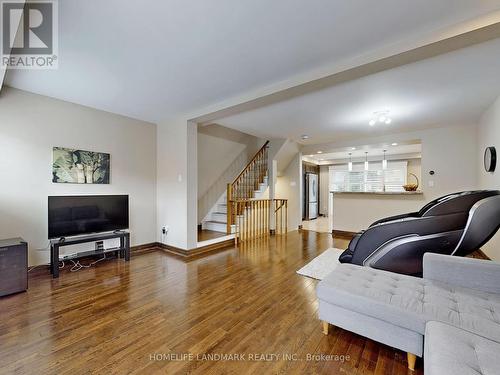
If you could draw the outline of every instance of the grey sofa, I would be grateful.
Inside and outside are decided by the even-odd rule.
[[[407,352],[409,368],[413,368],[417,356],[422,357],[424,352],[424,338],[427,323],[435,321],[495,342],[500,342],[500,263],[482,260],[427,253],[424,257],[423,278],[402,275],[350,264],[342,264],[317,285],[317,294],[319,301],[319,316],[323,323],[324,333],[328,334],[328,325],[332,324]]]
[[[486,338],[446,324],[434,321],[426,323],[425,339],[424,362],[424,369],[425,375],[476,375],[480,374],[489,375],[496,375],[500,374],[500,343],[495,342]]]

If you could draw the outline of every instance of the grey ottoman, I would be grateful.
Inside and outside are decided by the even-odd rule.
[[[424,335],[427,322],[438,321],[487,338],[500,343],[500,263],[432,254],[426,254],[424,258],[424,278],[417,278],[350,264],[342,264],[318,284],[317,293],[319,304],[319,317],[324,323],[324,331],[327,335],[329,323],[407,352],[409,368],[413,368],[416,356],[422,357],[424,349]]]
[[[425,375],[476,375],[480,374],[489,375],[496,375],[500,374],[500,344],[478,335],[451,326],[443,323],[433,321],[427,323],[425,332],[424,371]]]

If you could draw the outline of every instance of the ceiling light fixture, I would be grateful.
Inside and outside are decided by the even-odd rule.
[[[356,147],[352,147],[351,150],[354,150],[352,151],[356,150]]]
[[[374,112],[372,117],[369,122],[369,126],[374,126],[377,122],[387,124],[387,125],[392,123],[392,119],[389,115],[391,111],[386,110],[382,111]]]
[[[352,157],[352,153],[349,153],[349,160],[348,167],[348,171],[352,171],[353,169]]]
[[[301,136],[302,141],[303,140],[305,140],[309,139],[309,136],[305,134]]]
[[[367,156],[368,152],[365,152],[365,160],[364,167],[365,171],[368,171],[369,169],[369,164]]]
[[[382,166],[383,170],[386,170],[387,168],[386,151],[388,150],[383,150],[384,156],[382,163]]]
[[[398,146],[398,143],[393,143],[390,145],[394,146]]]
[[[317,154],[322,154],[322,151],[317,151]]]

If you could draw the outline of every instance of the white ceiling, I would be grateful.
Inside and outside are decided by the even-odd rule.
[[[354,149],[350,148],[335,149],[330,152],[326,153],[308,155],[304,155],[310,160],[321,161],[346,160],[349,156],[350,152],[353,160],[364,159],[366,154],[369,158],[374,157],[382,157],[385,149],[387,156],[409,154],[420,155],[422,148],[420,143],[415,143],[413,144],[400,144],[393,146],[389,144],[387,145],[382,145],[378,144],[374,145],[359,146]]]
[[[287,137],[304,144],[316,144],[336,140],[352,139],[434,127],[475,124],[483,112],[500,94],[500,38],[495,40],[390,70],[375,74],[309,94],[219,120],[219,124],[261,137]],[[368,123],[372,117],[374,112],[389,109],[393,121],[391,125],[380,124],[370,127]],[[300,139],[302,134],[310,135],[310,139],[304,142]]]
[[[500,0],[349,0],[247,0],[243,1],[225,0],[212,1],[196,0],[145,0],[137,1],[109,0],[59,1],[59,69],[54,71],[9,71],[6,84],[17,88],[153,122],[195,110],[336,62],[410,38],[480,16],[500,7]],[[323,115],[310,119],[306,124],[301,117],[289,116],[293,121],[288,132],[294,136],[301,127],[316,126],[317,121],[326,124],[334,119],[323,110]],[[240,117],[233,124],[237,127],[257,131]]]

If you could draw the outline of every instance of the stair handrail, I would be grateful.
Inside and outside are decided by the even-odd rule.
[[[234,188],[238,183],[241,178],[246,175],[247,172],[250,172],[255,163],[260,157],[264,155],[269,145],[270,141],[268,139],[265,143],[253,157],[243,170],[239,174],[232,182],[227,185],[227,192],[226,196],[227,204],[227,234],[231,233],[232,217],[231,206],[231,201],[233,201],[233,196]]]
[[[250,169],[254,162],[264,151],[268,146],[270,142],[269,140],[265,142],[265,143],[254,156],[247,165],[233,181],[233,182],[230,184],[234,186],[234,185],[241,177],[246,171]]]

